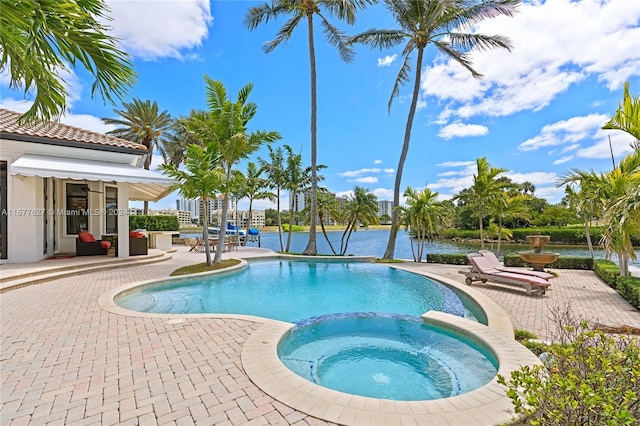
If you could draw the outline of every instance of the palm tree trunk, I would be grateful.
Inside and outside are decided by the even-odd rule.
[[[497,256],[500,256],[501,246],[501,240],[502,226],[502,222],[500,216],[498,219],[498,233],[497,252]]]
[[[252,217],[252,205],[253,199],[252,196],[249,200],[250,204],[249,205],[248,215],[247,224],[245,235],[245,247],[249,237],[249,229],[251,225]]]
[[[585,232],[588,246],[590,254],[592,259],[594,259],[594,251],[590,233],[590,232],[588,220],[585,216],[584,223],[585,221]]]
[[[278,187],[277,190],[277,224],[279,236],[280,247],[280,251],[284,253],[284,247],[282,231],[282,227],[280,209],[280,187]]]
[[[228,166],[226,174],[226,184],[227,190],[225,191],[223,204],[221,221],[220,225],[219,238],[214,258],[214,263],[218,264],[221,263],[221,258],[224,247],[224,244],[226,235],[227,219],[229,204],[230,192],[228,188],[231,177],[231,166]]]
[[[317,115],[316,76],[316,68],[315,51],[313,33],[313,12],[307,13],[308,23],[308,33],[310,62],[311,84],[311,195],[310,218],[309,240],[303,254],[308,255],[317,255],[316,236],[317,197],[317,132],[316,128],[317,124]]]
[[[419,46],[418,49],[416,68],[416,74],[414,83],[413,94],[406,125],[403,145],[396,173],[394,188],[394,194],[392,220],[391,228],[388,243],[383,258],[386,259],[393,259],[395,251],[395,246],[397,234],[399,226],[400,213],[398,209],[400,197],[400,189],[404,164],[407,156],[410,143],[412,126],[416,110],[419,93],[421,77],[421,69],[423,58],[423,53],[424,47]]]
[[[294,219],[294,211],[293,213],[296,192],[292,191],[290,197],[289,222],[289,227],[285,252],[289,252],[290,251],[290,247],[292,230]]]
[[[326,232],[326,231],[323,218],[321,216],[320,218],[320,223],[322,232],[333,254],[335,255],[337,254]]]
[[[205,249],[207,266],[211,266],[212,264],[211,254],[210,249],[208,236],[209,236],[207,223],[205,218],[205,223],[203,226],[203,240]],[[209,207],[208,198],[206,198],[204,202],[204,207],[203,211],[206,219],[209,215],[208,208]]]
[[[478,210],[479,216],[479,223],[480,235],[481,249],[484,250],[485,248],[484,242],[483,227],[483,207],[481,201],[479,204],[479,212]]]

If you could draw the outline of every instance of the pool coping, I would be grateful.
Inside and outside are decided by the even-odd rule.
[[[292,328],[295,324],[256,316],[241,314],[165,314],[136,312],[119,307],[114,300],[142,287],[199,276],[230,273],[247,266],[247,260],[239,259],[240,263],[223,270],[137,282],[116,288],[99,296],[98,301],[99,306],[109,312],[125,316],[174,320],[185,318],[207,318],[244,320],[262,324],[246,339],[241,352],[241,361],[248,378],[264,392],[283,404],[299,411],[323,420],[346,425],[395,425],[466,424],[472,417],[474,424],[509,424],[519,421],[504,387],[498,384],[496,378],[487,384],[471,392],[448,398],[429,401],[396,401],[351,395],[319,386],[295,374],[282,363],[277,355],[277,345],[284,334]],[[478,291],[441,276],[403,268],[402,263],[384,264],[381,264],[432,278],[465,294],[476,302],[486,315],[488,326],[483,324],[438,311],[431,311],[421,315],[424,320],[437,326],[472,337],[493,351],[499,364],[498,373],[506,377],[522,366],[541,364],[536,356],[513,339],[513,327],[507,313],[495,303]],[[254,261],[283,259],[373,262],[374,257],[296,256],[278,254],[249,260]]]
[[[478,389],[454,397],[425,401],[398,401],[372,398],[344,393],[317,385],[295,374],[284,365],[277,355],[277,346],[281,339],[295,325],[285,322],[270,320],[259,327],[246,341],[241,352],[241,358],[245,371],[253,383],[273,398],[299,411],[326,421],[347,425],[391,425],[468,424],[471,418],[476,425],[510,424],[521,420],[513,411],[512,403],[506,395],[506,388],[497,382],[497,377]],[[492,351],[498,361],[498,373],[505,377],[510,377],[511,372],[518,369],[523,365],[535,365],[540,363],[536,356],[526,348],[503,334],[479,323],[441,312],[431,311],[421,316],[425,322],[472,338]]]

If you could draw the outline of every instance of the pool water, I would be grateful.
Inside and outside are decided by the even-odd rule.
[[[180,314],[191,313],[220,313],[243,314],[291,322],[322,315],[346,312],[377,312],[419,316],[430,310],[437,310],[473,319],[474,315],[464,306],[459,297],[446,286],[420,275],[373,263],[272,260],[249,262],[247,268],[235,272],[167,281],[115,299],[116,304],[126,309],[143,312]]]
[[[278,356],[287,367],[298,375],[319,385],[351,394],[391,400],[430,400],[454,396],[479,388],[493,379],[497,371],[497,363],[487,350],[474,343],[424,323],[420,318],[405,316],[369,314],[342,314],[320,318],[295,327],[278,344]]]

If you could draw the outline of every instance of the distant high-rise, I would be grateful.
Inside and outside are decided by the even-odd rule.
[[[187,199],[176,199],[176,209],[183,211],[189,211],[191,214],[191,219],[199,220],[200,215],[199,208],[199,203],[197,200]]]
[[[388,200],[383,200],[385,201],[378,201],[378,217],[381,218],[384,216],[387,216],[392,217],[393,209],[393,202]]]

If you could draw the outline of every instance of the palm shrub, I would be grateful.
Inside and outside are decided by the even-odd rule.
[[[550,346],[545,358],[545,365],[525,366],[511,373],[510,379],[498,374],[498,382],[507,387],[506,392],[513,404],[515,413],[525,415],[524,425],[637,425],[640,420],[640,371],[638,364],[640,349],[637,339],[629,336],[611,336],[589,327],[586,322],[576,322],[567,311],[563,316],[555,316],[562,326],[558,344]]]

